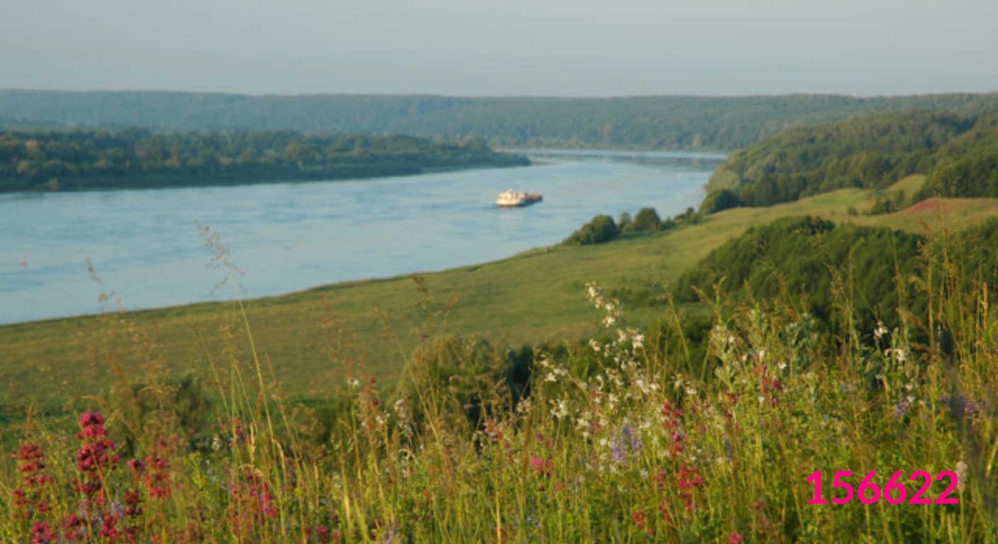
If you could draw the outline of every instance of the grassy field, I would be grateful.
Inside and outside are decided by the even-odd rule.
[[[484,335],[493,344],[510,345],[585,338],[597,331],[596,317],[584,299],[584,283],[597,280],[606,290],[652,288],[669,282],[727,240],[753,225],[788,216],[812,214],[836,221],[885,226],[922,233],[944,222],[960,224],[998,215],[998,200],[985,199],[933,201],[891,215],[863,216],[877,195],[850,188],[768,208],[738,208],[706,217],[703,222],[660,233],[626,235],[613,242],[599,246],[538,248],[504,260],[420,275],[424,289],[410,276],[334,284],[285,295],[245,301],[245,309],[256,348],[289,393],[319,396],[347,371],[353,375],[372,375],[382,381],[395,378],[421,337],[445,330]],[[4,400],[41,399],[95,393],[108,383],[116,367],[136,379],[151,367],[171,375],[205,371],[207,364],[225,357],[246,357],[249,347],[238,302],[197,304],[138,312],[41,321],[0,327],[0,344],[3,348],[0,381]],[[648,326],[664,313],[660,306],[628,309],[630,323]],[[913,194],[923,179],[917,176],[903,180],[891,189]],[[861,213],[850,215],[851,206]]]

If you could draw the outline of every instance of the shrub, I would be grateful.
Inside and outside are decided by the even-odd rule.
[[[641,209],[635,217],[631,227],[631,230],[639,232],[657,230],[660,223],[660,219],[653,207],[646,207]]]
[[[630,230],[632,219],[631,215],[627,212],[622,212],[617,222],[617,227],[620,232],[626,232]]]
[[[741,202],[736,191],[729,189],[723,189],[709,193],[701,204],[700,213],[705,215],[741,206]]]
[[[587,245],[607,242],[616,238],[619,234],[619,230],[611,217],[607,215],[600,215],[595,217],[588,223],[584,225],[565,240],[563,244],[570,245]]]

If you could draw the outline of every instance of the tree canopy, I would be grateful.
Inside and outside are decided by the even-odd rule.
[[[133,188],[186,185],[229,184],[279,180],[343,179],[419,173],[427,169],[484,166],[509,166],[530,164],[526,157],[493,152],[480,137],[460,143],[444,143],[410,136],[328,135],[307,135],[291,131],[207,132],[159,133],[134,128],[113,131],[95,130],[49,131],[0,131],[0,191],[33,190]]]
[[[917,197],[922,198],[936,194],[947,196],[998,196],[998,161],[994,158],[998,147],[998,115],[992,112],[972,115],[947,112],[910,111],[806,127],[792,128],[750,147],[731,154],[712,175],[707,187],[713,199],[720,197],[721,191],[728,190],[737,193],[726,197],[727,202],[750,206],[766,206],[847,187],[882,189],[908,175],[927,174],[929,181]],[[715,202],[711,202],[708,211],[717,211]]]

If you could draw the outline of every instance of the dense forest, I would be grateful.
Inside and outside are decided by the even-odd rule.
[[[694,268],[683,274],[674,287],[676,301],[691,302],[699,300],[698,290],[712,297],[715,285],[738,300],[781,300],[786,304],[810,311],[821,323],[832,324],[844,315],[857,323],[837,323],[871,333],[880,322],[891,328],[899,326],[898,307],[918,315],[926,310],[927,301],[923,292],[910,279],[927,275],[924,256],[933,252],[925,237],[881,227],[870,227],[847,224],[837,225],[830,221],[812,217],[782,219],[752,228],[713,251]],[[963,273],[952,281],[969,285],[998,286],[998,220],[992,220],[961,232],[947,240],[947,251],[961,260]]]
[[[453,140],[479,136],[496,145],[542,147],[733,150],[750,146],[787,128],[909,109],[919,109],[973,114],[998,104],[998,94],[955,94],[865,98],[831,95],[805,95],[726,97],[662,96],[617,98],[542,98],[536,97],[468,98],[433,96],[334,95],[268,96],[170,92],[81,92],[0,90],[0,124],[21,125],[28,123],[74,124],[93,127],[132,126],[179,130],[270,130],[285,129],[321,133],[399,133]]]
[[[710,212],[741,205],[750,206],[766,206],[846,187],[881,189],[910,174],[928,174],[928,182],[916,199],[934,196],[998,196],[998,116],[993,113],[967,114],[944,112],[911,111],[791,129],[746,149],[735,152],[714,172],[708,185],[709,194],[703,211]]]
[[[526,157],[493,152],[481,138],[460,143],[442,143],[410,136],[306,135],[290,131],[262,131],[219,133],[194,132],[157,134],[145,129],[126,129],[114,131],[77,130],[67,131],[0,131],[0,191],[130,188],[246,183],[255,181],[337,179],[416,174],[427,170],[487,166],[513,166],[530,164]]]

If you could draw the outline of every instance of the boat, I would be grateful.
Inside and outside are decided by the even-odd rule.
[[[500,194],[496,201],[496,205],[500,207],[523,207],[543,200],[542,194],[533,194],[514,190],[510,190]]]

